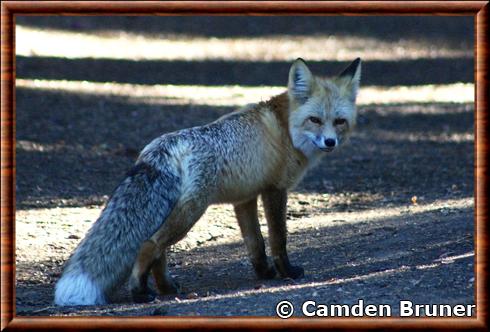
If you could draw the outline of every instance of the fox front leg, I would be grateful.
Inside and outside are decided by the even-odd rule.
[[[294,266],[290,264],[286,249],[287,237],[286,217],[287,197],[287,191],[280,189],[270,189],[261,194],[268,226],[271,251],[276,269],[281,277],[286,278],[291,278],[295,279],[300,278],[304,275],[304,269],[299,266]]]
[[[235,212],[249,256],[257,276],[262,279],[271,279],[275,277],[276,272],[272,266],[268,263],[265,251],[265,246],[263,237],[261,233],[257,212],[257,197],[255,197],[251,200],[234,205]]]

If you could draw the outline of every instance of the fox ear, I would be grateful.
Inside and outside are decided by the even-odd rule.
[[[346,68],[342,72],[338,77],[338,81],[342,92],[346,95],[353,101],[355,101],[359,89],[361,74],[361,59],[357,58]]]
[[[299,57],[293,64],[290,69],[289,74],[288,86],[288,90],[290,97],[301,103],[305,102],[311,93],[313,77],[304,60]]]

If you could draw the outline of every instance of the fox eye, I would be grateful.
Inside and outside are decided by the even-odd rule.
[[[340,118],[336,119],[334,121],[334,126],[337,126],[346,124],[347,120],[346,122],[346,119]]]
[[[312,116],[308,118],[312,123],[320,125],[322,123],[321,119],[317,117]]]

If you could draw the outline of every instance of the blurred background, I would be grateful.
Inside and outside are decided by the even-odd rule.
[[[397,224],[411,223],[404,232],[415,235],[391,244],[382,242],[393,236],[365,230],[366,234],[381,234],[377,241],[360,242],[337,254],[328,253],[321,257],[329,261],[307,267],[336,266],[347,256],[353,261],[368,262],[373,252],[385,248],[392,253],[404,252],[406,248],[433,245],[434,251],[416,251],[413,255],[387,256],[374,265],[354,272],[360,274],[387,267],[449,253],[467,254],[469,264],[445,274],[465,279],[459,289],[452,278],[427,290],[419,289],[421,296],[440,290],[441,295],[472,302],[471,265],[473,210],[474,43],[473,17],[386,16],[370,17],[313,16],[297,17],[191,16],[187,17],[103,16],[16,16],[16,174],[18,289],[18,297],[25,306],[29,297],[41,295],[40,288],[29,286],[33,279],[32,263],[42,261],[45,272],[36,277],[44,285],[54,282],[64,260],[97,216],[112,191],[134,162],[140,150],[154,138],[164,133],[209,122],[247,103],[264,100],[285,90],[290,64],[298,57],[305,59],[315,74],[327,76],[337,74],[357,56],[363,59],[358,125],[350,143],[321,162],[292,193],[288,213],[290,229],[304,230],[310,226],[318,230],[335,221],[359,221],[358,227],[375,227],[364,223],[374,219]],[[231,207],[221,206],[211,208],[181,246],[187,249],[231,240],[241,243]],[[301,253],[313,233],[305,233],[304,239],[290,244]],[[335,234],[358,234],[361,228],[347,228]],[[339,276],[330,270],[315,276]],[[249,279],[249,269],[245,269],[242,287]],[[445,220],[442,229],[433,220]],[[306,218],[315,218],[314,226],[309,225]],[[241,266],[229,265],[231,270],[240,271]],[[326,250],[322,241],[317,250]],[[50,295],[52,285],[44,290]],[[347,277],[350,270],[340,271]]]

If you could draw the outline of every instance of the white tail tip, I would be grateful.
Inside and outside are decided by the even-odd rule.
[[[95,305],[106,304],[105,296],[99,286],[95,283],[92,280],[85,272],[80,274],[69,274],[63,275],[56,285],[54,301],[56,305],[62,306],[79,305]]]

